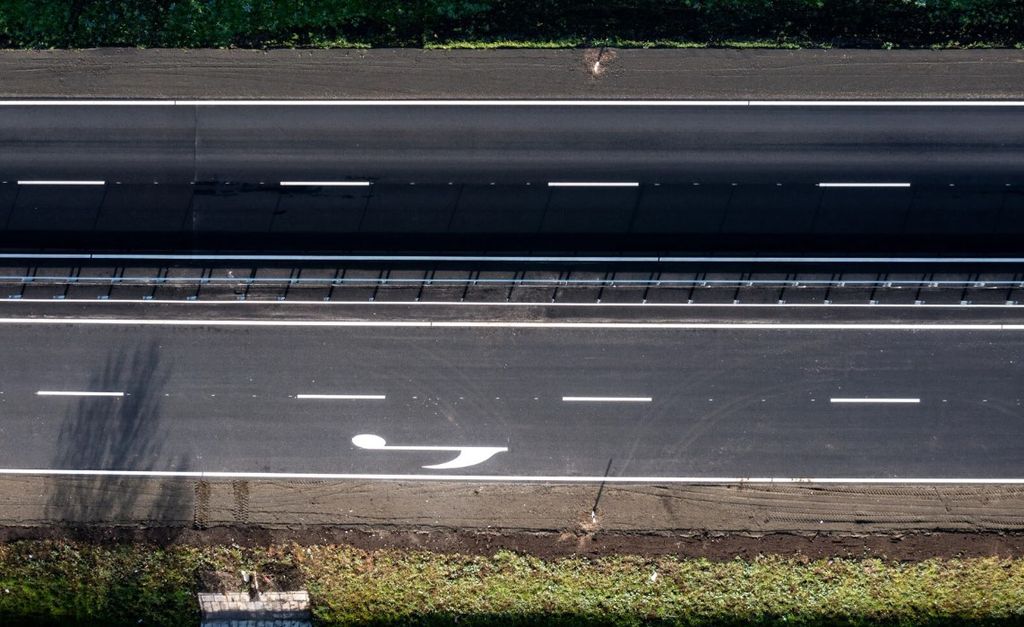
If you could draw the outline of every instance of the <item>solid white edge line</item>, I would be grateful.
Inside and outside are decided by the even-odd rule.
[[[0,99],[0,106],[644,106],[667,107],[738,107],[742,106],[833,107],[1024,107],[1024,100],[582,100],[564,99],[542,100],[521,100],[483,99],[477,100],[437,99],[383,100],[378,99],[352,100],[305,100],[289,99],[265,100],[169,99],[82,99],[78,100],[34,99]]]
[[[912,183],[889,183],[849,182],[819,182],[816,187],[823,188],[910,188]]]
[[[775,106],[848,107],[966,107],[977,106],[981,107],[1002,106],[1018,107],[1024,105],[1024,101],[1018,100],[862,100],[747,100],[748,106],[768,107]]]
[[[904,404],[917,404],[921,402],[921,398],[830,398],[830,403],[843,404],[872,404],[881,403]]]
[[[592,397],[562,396],[562,402],[652,402],[653,398],[651,397]]]
[[[241,300],[178,300],[150,299],[146,300],[109,298],[105,299],[9,298],[0,298],[0,308],[5,304],[30,303],[89,305],[173,305],[196,306],[204,305],[225,306],[239,305],[244,306],[339,306],[352,305],[369,307],[380,306],[434,307],[438,306],[510,308],[532,307],[545,308],[549,307],[564,308],[640,308],[647,309],[670,308],[687,308],[691,309],[708,308],[823,308],[828,309],[859,308],[882,309],[1011,309],[1024,310],[1024,305],[1002,304],[934,304],[798,303],[650,303],[587,302],[583,303],[559,302],[550,303],[522,302],[425,301],[339,301],[305,300],[268,301],[255,299]]]
[[[386,400],[386,395],[356,395],[334,394],[297,394],[295,398],[305,400]]]
[[[367,187],[371,186],[371,181],[282,181],[278,184],[283,187],[295,186],[336,187]]]
[[[942,478],[770,477],[628,476],[514,475],[388,474],[206,471],[189,471],[65,469],[0,468],[0,475],[146,477],[161,478],[220,479],[343,480],[428,481],[474,482],[574,483],[627,483],[724,484],[836,484],[929,485],[1024,485],[1024,478]]]
[[[36,391],[36,396],[87,397],[123,397],[126,395],[122,392],[101,392],[79,391],[65,391],[43,390]]]
[[[101,180],[18,180],[16,184],[24,186],[100,186],[105,185],[105,181]]]
[[[174,100],[163,100],[95,99],[76,100],[72,99],[0,99],[0,107],[5,106],[173,106],[180,103]]]
[[[160,319],[96,318],[23,318],[0,317],[0,324],[21,325],[83,325],[108,326],[244,327],[403,328],[500,328],[523,329],[608,329],[653,330],[766,330],[905,331],[1023,331],[1024,324],[994,323],[990,324],[864,323],[696,323],[565,322],[491,321],[428,321],[332,320],[252,320],[230,319]]]
[[[1004,257],[953,257],[949,258],[939,257],[845,257],[740,257],[684,257],[662,256],[657,258],[658,263],[703,263],[707,262],[742,263],[878,263],[886,264],[941,263],[1019,263],[1024,262],[1024,258]]]
[[[601,256],[540,256],[424,255],[299,255],[277,254],[258,255],[236,254],[143,254],[121,253],[0,253],[0,259],[110,260],[185,261],[289,261],[343,262],[384,261],[408,262],[412,261],[550,263],[554,262],[599,263],[611,262],[624,263],[855,263],[903,264],[924,263],[968,263],[1001,264],[1024,263],[1024,257],[814,257],[664,256],[609,257]]]
[[[640,182],[548,182],[547,186],[553,188],[639,188]]]

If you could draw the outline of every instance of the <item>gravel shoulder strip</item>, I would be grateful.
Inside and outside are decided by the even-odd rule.
[[[0,98],[208,98],[271,99],[530,99],[1018,99],[1024,96],[1024,54],[1019,50],[746,50],[712,49],[701,50],[635,49],[419,50],[411,49],[249,50],[115,49],[0,51]]]

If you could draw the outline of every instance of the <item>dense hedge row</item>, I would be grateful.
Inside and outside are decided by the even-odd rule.
[[[383,46],[428,46],[453,41],[487,42],[497,40],[579,42],[670,40],[709,43],[756,40],[765,42],[847,46],[1019,45],[1024,39],[1024,0],[0,0],[0,47],[83,47],[106,46],[184,47],[242,47],[360,45]]]

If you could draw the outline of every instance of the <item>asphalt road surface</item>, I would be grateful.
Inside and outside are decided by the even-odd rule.
[[[723,328],[539,326],[324,326],[316,321],[221,324],[206,322],[149,324],[26,323],[5,319],[0,329],[0,464],[8,469],[199,471],[376,475],[528,477],[760,477],[914,479],[1024,479],[1024,327],[1004,325],[870,328],[836,325],[729,327],[729,313],[722,313]]]
[[[515,251],[632,250],[736,252],[770,251],[803,254],[875,251],[890,256],[913,250],[948,256],[973,251],[975,256],[1017,256],[1024,231],[1024,186],[916,186],[912,188],[822,188],[811,184],[789,185],[666,184],[614,189],[549,188],[542,185],[418,185],[379,184],[359,189],[336,187],[305,189],[272,185],[26,185],[0,183],[0,246],[13,250],[60,248],[81,251],[124,250],[317,251]]]
[[[7,103],[0,118],[0,180],[66,180],[172,184],[200,182],[261,183],[343,181],[408,184],[484,184],[545,185],[555,182],[775,184],[837,182],[1000,185],[1020,183],[1024,157],[1024,117],[1019,106],[586,106],[382,105],[326,106],[199,106],[187,104],[67,106],[39,105],[13,106]]]
[[[16,104],[0,100],[0,247],[6,250],[404,251],[520,251],[549,252],[653,250],[697,254],[907,254],[1015,257],[1024,228],[1024,106],[1007,102],[983,105],[789,105],[584,104],[562,105],[382,103],[311,105],[184,104]]]

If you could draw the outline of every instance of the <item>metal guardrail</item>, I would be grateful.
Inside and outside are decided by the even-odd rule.
[[[142,270],[130,267],[87,268],[71,267],[56,273],[52,267],[20,268],[0,274],[0,299],[111,300],[261,300],[335,302],[379,301],[408,302],[431,301],[545,303],[701,303],[910,304],[921,305],[942,304],[1004,306],[1024,304],[1024,273],[815,273],[770,275],[750,272],[652,272],[516,271],[361,268],[273,268],[255,267],[228,269],[221,267],[167,267]]]
[[[477,285],[520,285],[546,287],[748,287],[780,288],[827,287],[1002,289],[1024,289],[1024,280],[937,280],[881,279],[877,280],[817,279],[652,279],[494,278],[425,278],[389,277],[247,277],[169,276],[134,277],[116,276],[0,275],[0,283],[52,285],[131,285],[148,286],[171,285],[225,285],[254,286],[263,284],[300,286],[389,285],[449,285],[454,286]]]

